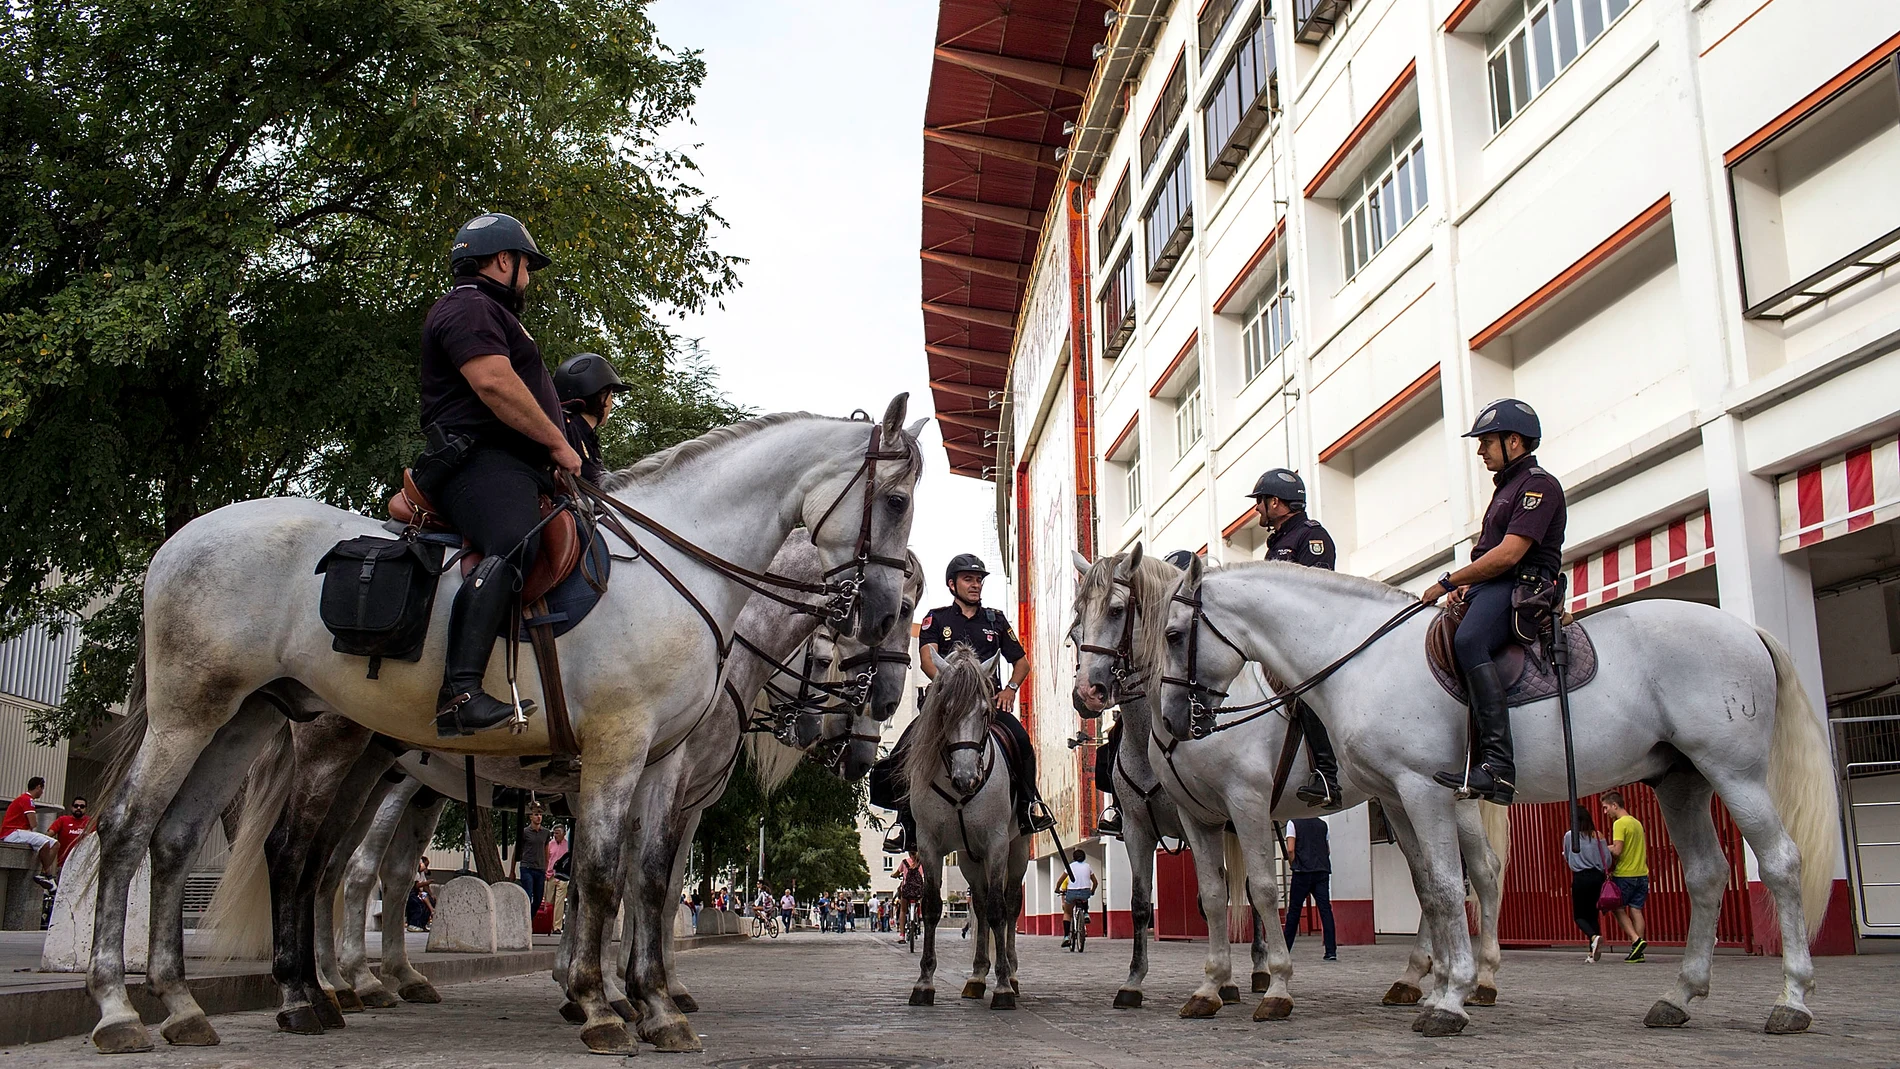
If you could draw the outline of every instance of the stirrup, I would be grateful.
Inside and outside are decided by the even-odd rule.
[[[478,688],[457,695],[440,707],[435,719],[438,738],[454,738],[468,736],[504,725],[522,723],[535,707],[532,699],[523,699],[514,705],[496,699]],[[482,699],[486,699],[485,714],[496,717],[485,723],[477,723],[472,726],[464,719],[464,714],[473,706],[482,706]]]
[[[905,837],[902,829],[900,826],[887,835],[882,844],[882,852],[889,854],[900,854],[905,852]]]
[[[1032,831],[1037,832],[1053,830],[1057,824],[1055,817],[1044,801],[1038,798],[1029,803],[1026,809],[1025,816]]]
[[[1098,835],[1120,837],[1123,830],[1123,823],[1119,810],[1114,807],[1109,807],[1096,822],[1096,830]]]
[[[1309,807],[1319,807],[1327,811],[1336,811],[1343,808],[1343,800],[1337,787],[1332,780],[1319,773],[1315,773],[1313,779],[1296,790],[1296,797],[1307,803]]]

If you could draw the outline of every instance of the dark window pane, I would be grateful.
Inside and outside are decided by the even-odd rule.
[[[1387,178],[1380,192],[1381,220],[1381,232],[1387,242],[1396,233],[1401,222],[1398,212],[1398,205],[1393,178]]]
[[[1525,33],[1519,32],[1511,41],[1508,47],[1511,68],[1513,113],[1521,109],[1529,99],[1531,94],[1529,83],[1529,67]]]
[[[1601,5],[1602,0],[1580,0],[1583,28],[1583,37],[1586,44],[1595,40],[1601,33],[1604,27],[1604,22]]]
[[[1416,190],[1416,202],[1417,208],[1420,212],[1429,204],[1425,162],[1422,141],[1412,153],[1413,165],[1412,170],[1415,178]]]
[[[1535,60],[1532,81],[1535,90],[1541,90],[1551,79],[1555,71],[1550,13],[1548,9],[1538,13],[1532,23],[1532,35]]]
[[[1578,53],[1577,28],[1575,14],[1575,0],[1555,0],[1553,7],[1557,40],[1557,69],[1567,68],[1575,59]]]
[[[1400,221],[1409,221],[1415,213],[1415,204],[1411,173],[1412,163],[1409,155],[1402,157],[1396,172],[1396,188]]]
[[[1509,75],[1509,67],[1506,53],[1500,52],[1490,63],[1495,128],[1500,128],[1508,122],[1513,113]]]
[[[1341,219],[1342,257],[1345,269],[1345,276],[1349,278],[1357,272],[1357,264],[1354,253],[1352,234],[1352,218],[1350,214]]]

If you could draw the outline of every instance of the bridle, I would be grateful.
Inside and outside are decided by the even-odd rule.
[[[940,760],[945,778],[952,778],[951,763],[953,753],[965,750],[980,751],[979,765],[981,773],[976,783],[969,791],[954,795],[948,791],[933,777],[930,784],[932,790],[954,809],[965,848],[973,861],[982,864],[983,858],[975,848],[975,841],[968,832],[965,815],[966,806],[982,792],[993,774],[1000,745],[995,739],[995,705],[991,696],[986,695],[982,730],[977,739],[956,741],[945,744]]]
[[[1135,620],[1139,610],[1130,579],[1122,575],[1114,575],[1113,583],[1127,591],[1121,632],[1114,647],[1078,642],[1077,651],[1111,657],[1110,671],[1116,687],[1115,697],[1117,701],[1134,701],[1145,697],[1145,678],[1134,665],[1133,642]]]

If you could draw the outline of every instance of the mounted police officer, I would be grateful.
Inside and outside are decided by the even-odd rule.
[[[553,380],[565,415],[564,428],[569,445],[581,456],[581,477],[597,484],[606,473],[597,431],[611,413],[618,393],[628,392],[632,389],[623,382],[609,361],[597,354],[581,353],[567,359],[554,371]]]
[[[1013,740],[1012,786],[1019,825],[1025,834],[1052,828],[1054,823],[1040,808],[1032,815],[1031,806],[1038,798],[1036,756],[1029,736],[1013,712],[1019,691],[1030,670],[1030,663],[1007,618],[998,610],[982,605],[982,586],[988,573],[980,557],[966,553],[955,556],[946,568],[945,581],[953,595],[953,603],[930,611],[919,625],[919,652],[922,669],[932,680],[938,675],[934,655],[945,656],[958,644],[968,644],[981,662],[1000,653],[1012,666],[1010,679],[997,690],[995,721]],[[898,810],[898,825],[884,842],[885,852],[900,853],[914,837],[914,822],[906,800],[890,787],[889,772],[906,740],[901,737],[891,756],[881,760],[873,771],[873,804]]]
[[[557,393],[538,346],[519,319],[531,273],[551,265],[520,221],[502,213],[487,213],[470,220],[456,233],[448,256],[456,284],[428,311],[423,328],[420,367],[421,418],[427,445],[413,472],[418,486],[440,512],[485,557],[456,593],[451,617],[445,678],[439,697],[437,734],[447,739],[497,727],[513,717],[514,707],[485,693],[482,683],[496,639],[508,623],[516,593],[538,550],[539,496],[554,493],[553,470],[579,473],[582,459],[568,441]]]
[[[1485,407],[1466,436],[1478,438],[1478,455],[1494,476],[1495,491],[1467,566],[1444,575],[1420,596],[1428,604],[1449,592],[1458,591],[1466,607],[1454,639],[1455,652],[1466,681],[1476,736],[1468,784],[1464,770],[1438,772],[1434,778],[1442,785],[1505,805],[1513,799],[1515,774],[1512,735],[1501,683],[1492,659],[1498,649],[1516,640],[1513,630],[1513,591],[1521,585],[1542,590],[1560,574],[1562,545],[1566,526],[1566,504],[1561,484],[1537,464],[1534,453],[1542,433],[1536,411],[1520,400],[1506,397]]]
[[[1273,468],[1259,476],[1250,496],[1255,501],[1261,527],[1270,530],[1267,559],[1335,571],[1337,548],[1328,530],[1306,512],[1306,489],[1300,476],[1288,468]],[[1310,805],[1334,811],[1342,807],[1337,760],[1323,723],[1303,702],[1295,702],[1293,710],[1310,752],[1314,770],[1312,778],[1295,793]]]

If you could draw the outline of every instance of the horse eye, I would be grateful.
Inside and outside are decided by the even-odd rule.
[[[886,505],[891,511],[901,513],[908,507],[909,501],[905,495],[899,494],[891,494],[886,497],[885,501]]]
[[[1110,606],[1105,615],[1110,618],[1117,618],[1122,615],[1124,610],[1119,606]]]
[[[1182,633],[1177,629],[1170,628],[1166,633],[1166,638],[1169,643],[1178,643],[1182,637]]]

